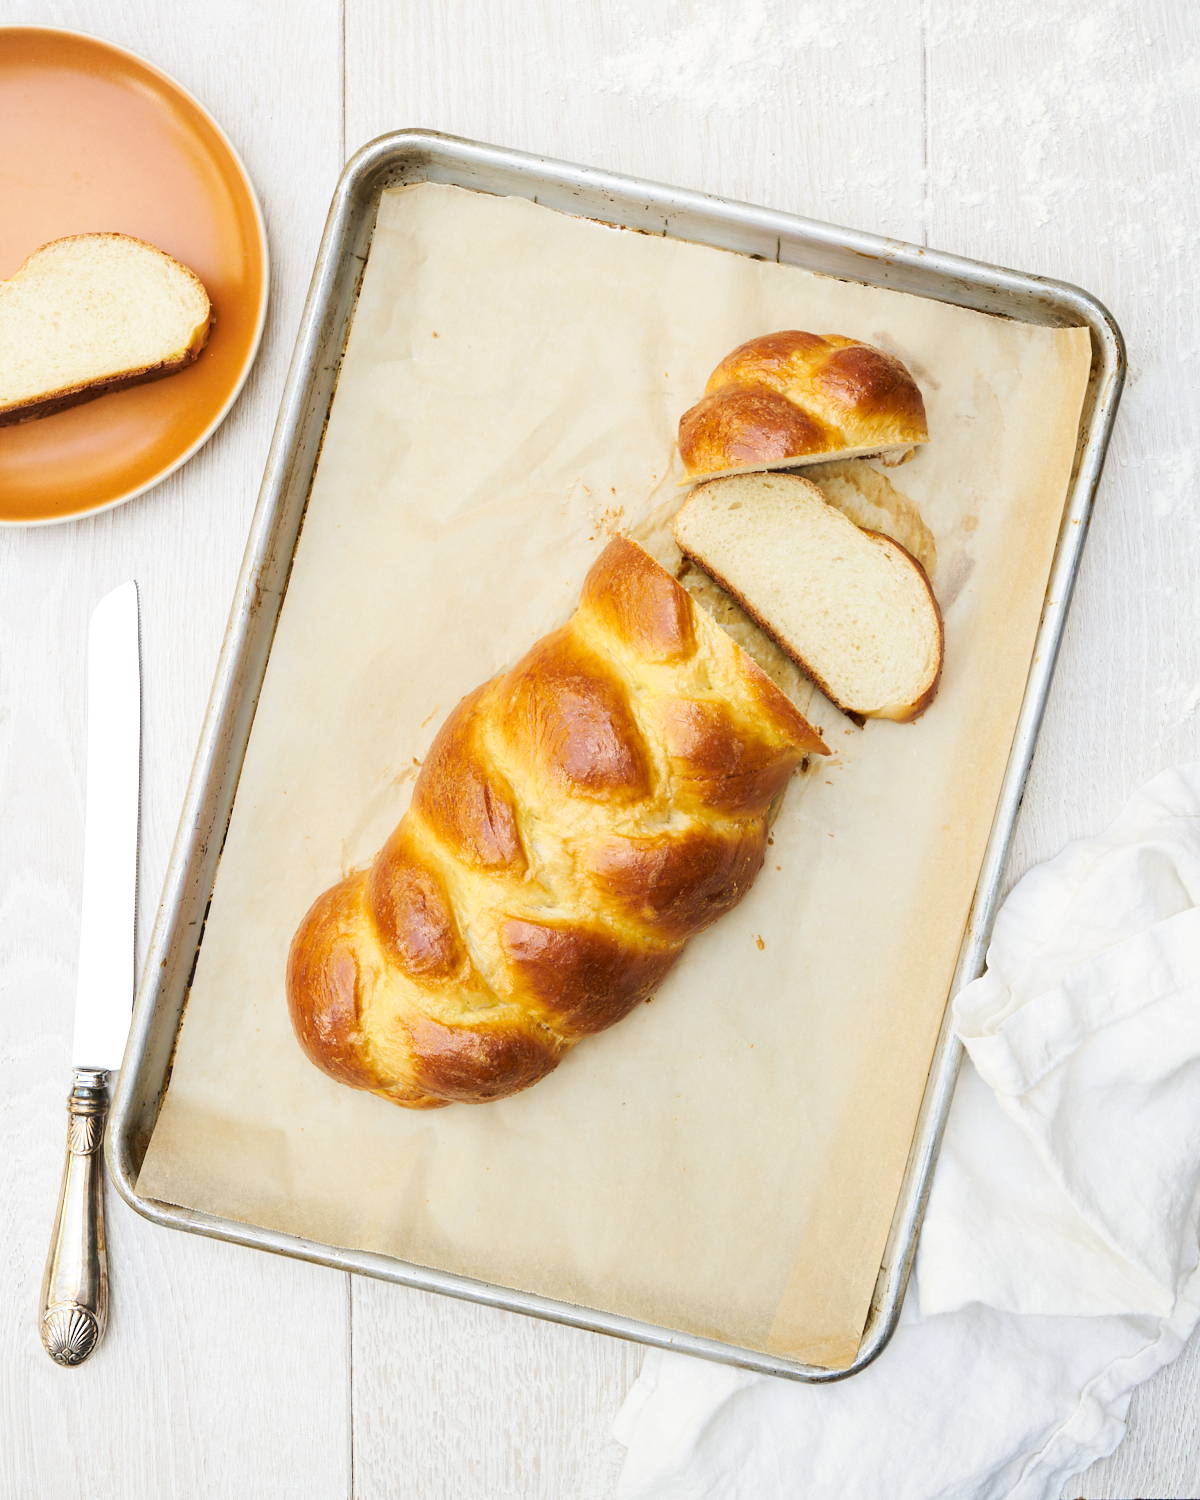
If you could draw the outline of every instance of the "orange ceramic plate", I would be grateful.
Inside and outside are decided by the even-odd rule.
[[[120,504],[162,480],[203,445],[227,413],[253,364],[265,318],[269,263],[261,211],[243,165],[222,131],[190,93],[148,63],[111,44],[77,33],[51,29],[3,27],[0,38],[0,279],[10,277],[33,250],[53,239],[83,232],[118,231],[150,242],[195,271],[207,288],[215,313],[209,343],[194,365],[167,379],[112,394],[46,418],[0,429],[0,524],[33,524],[67,520]]]

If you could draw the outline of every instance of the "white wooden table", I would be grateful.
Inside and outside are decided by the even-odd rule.
[[[145,55],[198,94],[241,150],[264,203],[275,270],[270,316],[258,367],[230,418],[204,452],[154,493],[92,521],[0,535],[0,1493],[7,1500],[356,1497],[360,1500],[593,1500],[613,1494],[622,1454],[609,1425],[641,1363],[640,1347],[150,1227],[109,1193],[113,1318],[99,1353],[73,1373],[53,1367],[39,1346],[34,1313],[61,1164],[81,890],[86,618],[103,592],[134,575],[143,598],[144,730],[139,949],[145,951],[322,222],[343,159],[385,129],[421,125],[744,199],[1078,282],[1113,310],[1129,341],[1129,379],[1018,832],[1011,877],[1110,820],[1133,789],[1161,768],[1200,755],[1200,547],[1197,500],[1200,393],[1200,10],[1185,0],[820,0],[294,0],[0,0],[0,24],[52,24],[93,32]],[[1134,1395],[1128,1437],[1114,1456],[1068,1486],[1069,1497],[1200,1496],[1200,1340],[1176,1364]]]

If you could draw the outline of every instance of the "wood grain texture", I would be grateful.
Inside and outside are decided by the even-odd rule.
[[[389,129],[422,126],[909,238],[920,238],[924,196],[920,1],[794,4],[785,0],[703,3],[699,0],[591,0],[572,6],[541,0],[494,6],[474,0],[346,0],[346,142],[349,151]]]
[[[1009,883],[1073,839],[1101,831],[1139,785],[1164,768],[1200,757],[1200,643],[1196,539],[1200,500],[1195,414],[1200,402],[1199,206],[1194,187],[1200,166],[1200,69],[1196,64],[1200,14],[1183,3],[1106,0],[1081,8],[1056,0],[1032,8],[1020,1],[933,0],[927,38],[931,245],[1078,283],[1112,310],[1128,342],[1129,374],[1007,871]],[[1115,1454],[1069,1484],[1064,1494],[1105,1500],[1131,1496],[1200,1496],[1200,1339],[1194,1339],[1180,1361],[1133,1395],[1127,1436]]]
[[[81,893],[85,735],[84,646],[89,611],[106,591],[132,575],[141,591],[144,731],[138,947],[144,954],[188,776],[311,265],[341,156],[340,8],[336,0],[307,4],[304,27],[285,24],[284,7],[266,3],[165,8],[149,0],[3,5],[0,22],[57,25],[96,33],[151,58],[206,102],[240,149],[264,202],[274,262],[274,287],[265,343],[251,381],[223,427],[198,457],[151,494],[93,520],[45,529],[0,532],[0,902],[4,938],[0,946],[0,1095],[5,1213],[0,1220],[0,1494],[19,1500],[67,1497],[326,1496],[347,1494],[349,1478],[349,1369],[347,1277],[151,1227],[108,1192],[112,1311],[107,1337],[91,1361],[75,1371],[53,1367],[37,1340],[36,1305],[63,1156]]]
[[[357,1500],[538,1500],[606,1500],[613,1492],[625,1450],[611,1435],[611,1423],[645,1355],[639,1345],[435,1295],[354,1278],[354,1494]]]

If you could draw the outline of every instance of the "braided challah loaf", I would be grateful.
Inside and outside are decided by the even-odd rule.
[[[679,452],[690,477],[709,477],[745,469],[782,468],[826,459],[876,455],[895,464],[928,438],[923,397],[902,362],[869,345],[839,336],[786,330],[751,340],[730,353],[711,374],[702,400],[682,415],[679,428]]]
[[[638,545],[620,538],[609,545],[587,575],[578,609],[565,626],[540,640],[515,667],[463,699],[436,737],[415,785],[411,807],[374,861],[321,896],[302,921],[288,955],[287,988],[293,1028],[310,1059],[335,1079],[414,1109],[495,1099],[526,1088],[551,1071],[577,1040],[613,1024],[658,987],[688,939],[737,904],[763,863],[768,807],[806,753],[829,753],[818,734],[751,660]]]

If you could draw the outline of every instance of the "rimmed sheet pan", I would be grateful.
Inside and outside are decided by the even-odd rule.
[[[864,1367],[883,1347],[895,1326],[958,1061],[957,1049],[944,1026],[936,1048],[904,1181],[859,1352],[847,1369],[832,1370],[366,1252],[346,1250],[158,1202],[138,1193],[137,1178],[163,1095],[236,788],[382,192],[398,184],[433,181],[534,200],[552,208],[1044,325],[1089,328],[1094,362],[1080,425],[1077,458],[1024,699],[956,972],[955,986],[979,973],[1009,844],[1123,376],[1121,336],[1102,306],[1073,288],[744,206],[415,131],[375,141],[349,164],[335,197],[294,359],[141,992],[114,1110],[109,1159],[120,1190],[139,1211],[159,1222],[660,1345],[804,1380],[835,1380]]]

